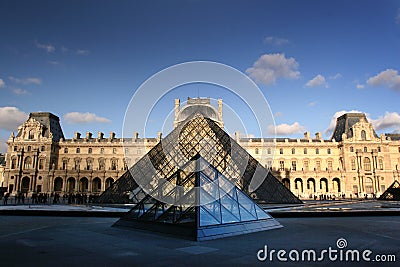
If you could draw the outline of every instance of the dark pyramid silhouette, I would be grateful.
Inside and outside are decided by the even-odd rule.
[[[145,192],[149,193],[154,187],[154,181],[161,178],[166,179],[176,172],[194,156],[198,154],[218,170],[241,190],[259,202],[268,203],[302,203],[298,198],[232,138],[211,119],[206,117],[200,109],[193,115],[188,118],[163,139],[106,190],[98,199],[98,203],[119,203],[138,202],[145,196],[138,185],[140,183]],[[253,191],[255,181],[263,181],[258,188]]]
[[[198,154],[194,157],[186,165],[166,179],[176,187],[165,188],[161,183],[160,188],[155,187],[153,194],[148,194],[122,218],[113,225],[117,226],[130,227],[177,235],[199,241],[219,238],[278,228],[283,227],[250,198]],[[162,202],[151,196],[160,192],[170,199],[169,203],[176,203],[175,205]]]
[[[400,184],[396,179],[392,184],[392,185],[387,188],[387,190],[377,199],[381,200],[400,201]]]

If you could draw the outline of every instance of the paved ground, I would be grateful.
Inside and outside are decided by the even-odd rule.
[[[337,249],[336,241],[340,238],[346,239],[348,246],[341,251],[359,249],[361,252],[368,249],[374,252],[368,257],[373,258],[378,254],[396,254],[397,263],[370,263],[369,266],[399,266],[400,256],[400,216],[354,217],[336,218],[278,218],[284,228],[241,236],[202,242],[197,242],[136,230],[111,227],[117,218],[14,216],[0,216],[0,266],[155,266],[271,266],[282,265],[275,257],[272,263],[268,259],[263,262],[257,261],[257,252],[267,244],[268,251],[284,249],[289,253],[293,248],[301,252],[306,249],[314,249],[319,254],[324,249]],[[285,265],[294,266],[325,265],[330,262],[326,254],[324,262],[294,262],[290,260]],[[354,262],[336,261],[335,266],[353,266]],[[362,261],[355,265],[365,266],[366,262]]]

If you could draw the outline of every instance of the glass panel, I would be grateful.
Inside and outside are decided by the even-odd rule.
[[[239,209],[238,202],[236,201],[228,195],[227,194],[220,198],[221,205],[223,206],[222,211],[222,219],[224,223],[225,219],[224,208],[231,214],[235,217],[234,221],[240,221]]]
[[[239,222],[240,220],[239,218],[234,215],[223,206],[221,206],[222,218],[222,223],[228,223]]]
[[[255,205],[256,210],[258,219],[267,219],[272,217],[270,216],[262,209],[257,205]]]
[[[216,183],[209,181],[201,172],[200,179],[200,192],[204,192],[208,193],[208,196],[202,196],[205,195],[201,193],[200,199],[200,203],[201,205],[204,203],[210,202],[210,198],[213,200],[215,200],[219,198],[219,193],[218,186]]]
[[[239,205],[240,213],[241,218],[240,218],[242,222],[245,221],[257,220],[257,217],[255,213],[253,214],[252,214],[243,207],[244,206]]]
[[[219,224],[221,223],[214,217],[205,209],[202,207],[200,207],[200,226],[214,225]]]
[[[257,215],[255,209],[255,203],[246,195],[242,192],[238,190],[237,193],[238,197],[238,201],[240,205],[244,208],[250,213],[257,218]]]

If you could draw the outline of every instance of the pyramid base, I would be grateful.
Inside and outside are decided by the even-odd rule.
[[[113,226],[131,228],[149,231],[153,233],[155,232],[196,241],[203,241],[217,239],[226,237],[246,234],[263,231],[275,229],[283,227],[279,222],[272,218],[264,219],[244,222],[230,223],[219,225],[215,225],[200,227],[197,230],[194,223],[184,224],[174,224],[154,222],[122,219],[118,220]]]

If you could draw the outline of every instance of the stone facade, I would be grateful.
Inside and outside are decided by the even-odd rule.
[[[332,138],[324,141],[320,132],[313,137],[307,132],[304,137],[295,139],[287,138],[240,138],[238,133],[234,134],[236,141],[265,166],[271,169],[272,173],[300,198],[312,198],[319,195],[342,196],[362,197],[382,194],[394,180],[399,180],[400,152],[400,135],[390,134],[377,136],[371,124],[367,120],[364,114],[350,113],[338,118],[336,128]],[[101,193],[125,172],[127,168],[136,162],[161,140],[162,134],[158,133],[158,138],[139,138],[137,132],[129,139],[116,138],[112,131],[107,138],[101,131],[95,137],[88,131],[85,136],[75,132],[73,139],[65,139],[57,116],[44,112],[30,113],[29,119],[19,127],[17,135],[11,134],[8,143],[3,185],[12,193],[20,192],[31,193],[35,191],[46,192],[59,192],[63,193],[74,192]],[[175,126],[184,120],[187,112],[194,106],[223,126],[222,113],[222,101],[219,100],[217,109],[211,105],[209,99],[188,99],[186,105],[181,108],[179,99],[175,101]],[[124,161],[126,152],[129,160]]]

